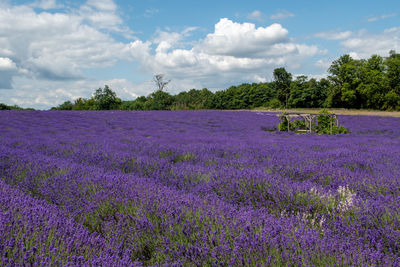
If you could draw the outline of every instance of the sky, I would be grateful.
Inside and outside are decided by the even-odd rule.
[[[357,0],[317,1],[270,1],[260,0],[232,1],[204,0],[200,1],[162,0],[133,1],[113,0],[38,0],[34,1],[16,0],[0,0],[0,103],[44,109],[81,97],[90,98],[96,89],[108,85],[122,100],[132,100],[139,96],[147,96],[155,90],[154,75],[163,73],[166,80],[171,80],[166,91],[173,94],[192,89],[208,88],[212,91],[225,89],[233,85],[271,81],[274,68],[284,67],[295,76],[302,75],[319,79],[328,75],[327,71],[332,62],[347,53],[356,59],[367,58],[374,54],[388,56],[390,50],[400,51],[400,4],[396,1]]]

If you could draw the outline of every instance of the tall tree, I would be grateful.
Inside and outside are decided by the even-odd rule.
[[[360,108],[378,109],[382,109],[385,94],[384,77],[384,73],[385,67],[383,63],[383,58],[377,55],[373,55],[372,57],[365,61],[361,61],[362,63],[359,69],[358,73],[358,77],[361,81],[358,85],[356,91],[359,92],[362,104],[361,104]]]
[[[285,103],[285,108],[288,108],[288,102],[290,94],[290,86],[292,81],[292,77],[291,73],[287,72],[285,68],[281,67],[283,68],[276,68],[273,73],[274,80],[276,85],[277,93],[277,98],[283,103]]]
[[[389,51],[389,57],[385,59],[385,64],[387,69],[385,77],[385,81],[387,89],[387,92],[385,96],[385,101],[384,108],[389,109],[400,109],[400,55],[393,50]]]
[[[104,89],[100,88],[97,89],[94,94],[92,99],[94,100],[94,109],[99,110],[105,110],[118,109],[119,105],[121,104],[121,100],[117,97],[115,92],[110,89],[108,85],[105,85]]]
[[[357,77],[357,72],[360,65],[360,61],[355,60],[349,55],[342,55],[339,59],[334,61],[328,70],[331,75],[328,79],[333,83],[330,89],[329,96],[330,106],[335,107],[339,107],[354,108],[359,106],[359,98],[358,93],[356,89],[360,81]]]
[[[150,110],[170,110],[172,103],[173,99],[171,95],[167,92],[165,92],[161,90],[157,90],[148,96],[145,105],[145,109]]]
[[[162,74],[156,74],[153,79],[154,83],[155,82],[157,89],[155,90],[159,91],[163,91],[170,82],[172,80],[164,81],[164,76],[166,75]]]

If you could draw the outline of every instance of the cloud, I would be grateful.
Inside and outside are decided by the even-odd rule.
[[[144,16],[148,18],[152,17],[158,13],[159,13],[159,9],[153,8],[151,9],[146,9],[144,15]]]
[[[63,6],[62,4],[58,4],[57,5],[56,0],[42,0],[40,1],[36,1],[30,5],[31,7],[38,8],[45,10],[48,10],[62,8]]]
[[[287,29],[276,23],[263,27],[257,27],[252,23],[238,23],[223,17],[216,23],[214,30],[202,38],[194,41],[191,37],[198,27],[187,27],[179,32],[158,30],[150,41],[137,39],[121,42],[112,38],[114,34],[127,34],[130,30],[125,28],[123,21],[118,15],[118,8],[113,1],[88,1],[80,6],[50,13],[28,5],[12,6],[4,4],[0,11],[0,88],[14,88],[14,90],[2,90],[0,101],[26,107],[47,108],[78,97],[89,97],[94,89],[109,84],[122,99],[131,99],[139,95],[147,95],[155,89],[152,83],[135,84],[119,77],[108,80],[92,80],[85,77],[85,70],[95,68],[110,68],[111,73],[114,65],[120,61],[131,61],[136,63],[140,72],[149,76],[162,72],[172,81],[169,87],[169,92],[174,93],[191,88],[200,88],[221,89],[236,83],[268,80],[274,68],[282,66],[290,66],[292,70],[300,67],[304,61],[322,52],[318,47],[299,43],[290,37]]]
[[[317,47],[297,43],[289,38],[288,31],[279,24],[273,24],[267,27],[256,28],[253,23],[237,23],[223,17],[215,26],[214,32],[208,34],[205,38],[198,41],[193,45],[185,49],[185,37],[183,32],[159,32],[153,43],[157,45],[154,50],[150,48],[152,43],[148,42],[136,41],[131,44],[132,57],[140,58],[141,67],[149,73],[164,73],[174,81],[189,87],[186,88],[202,87],[223,87],[229,84],[247,81],[258,81],[265,80],[267,75],[276,67],[290,65],[294,68],[299,67],[304,59],[312,57],[321,52]],[[182,85],[181,90],[186,89]]]
[[[374,54],[377,54],[383,56],[387,56],[390,50],[400,51],[400,27],[389,28],[385,30],[381,33],[373,34],[363,30],[351,37],[342,41],[341,44],[347,52],[347,53],[351,53],[353,57],[358,58],[367,58]]]
[[[0,57],[0,71],[5,71],[16,70],[17,68],[15,63],[9,58]]]
[[[397,14],[396,13],[392,13],[390,14],[386,14],[378,16],[368,18],[367,21],[370,22],[374,22],[380,20],[386,19],[388,18],[397,16]]]
[[[315,34],[312,36],[328,40],[339,41],[339,44],[342,48],[342,52],[345,53],[350,54],[353,58],[358,59],[367,58],[374,54],[377,54],[383,56],[387,56],[390,50],[400,51],[400,27],[394,27],[385,30],[380,33],[371,33],[364,29],[357,32],[347,31],[338,32],[334,31],[323,32]],[[317,61],[316,65],[323,67],[322,62]]]
[[[270,16],[270,19],[276,20],[285,19],[290,17],[294,17],[295,15],[292,13],[286,10],[281,10],[277,12],[277,13]]]
[[[331,60],[325,59],[320,59],[316,61],[315,65],[320,68],[324,70],[325,71],[331,66],[332,62]]]
[[[109,12],[113,12],[117,10],[117,6],[114,2],[113,0],[87,0],[86,5],[94,8],[98,10]]]
[[[233,22],[229,19],[223,18],[216,24],[214,33],[208,35],[201,45],[201,50],[202,50],[209,54],[226,55],[237,57],[242,57],[246,58],[257,57],[263,54],[265,55],[269,53],[268,48],[273,48],[273,45],[277,44],[286,43],[288,40],[288,31],[279,24],[273,24],[267,27],[262,27],[256,28],[254,24],[250,23],[244,23],[242,24]]]
[[[349,38],[352,34],[352,32],[350,31],[338,32],[331,31],[327,32],[322,32],[314,34],[314,37],[316,37],[328,40],[341,40]]]
[[[16,6],[0,10],[0,37],[0,57],[7,58],[13,62],[14,66],[18,71],[13,75],[27,75],[34,78],[56,80],[81,79],[82,75],[81,70],[86,68],[111,66],[119,60],[126,58],[126,44],[118,43],[108,34],[101,31],[104,25],[95,26],[85,23],[87,17],[79,13],[49,13],[45,12],[37,13],[29,6]],[[112,6],[102,5],[98,1],[98,7],[104,10],[112,9]],[[101,16],[97,11],[92,11],[92,17]]]
[[[259,21],[263,21],[264,20],[264,16],[261,11],[257,10],[254,10],[252,13],[248,14],[247,18],[253,20]]]
[[[13,76],[17,71],[17,67],[15,63],[10,58],[4,57],[0,57],[0,89],[11,89],[12,87],[12,80]]]
[[[124,35],[124,37],[133,39],[133,32],[127,27],[123,25],[123,21],[117,12],[118,10],[117,6],[113,0],[88,0],[84,5],[80,6],[79,12],[79,16],[82,20],[90,25],[94,28],[119,33]]]

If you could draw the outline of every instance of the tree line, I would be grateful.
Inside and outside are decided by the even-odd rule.
[[[400,55],[392,50],[387,57],[374,55],[367,59],[355,59],[347,54],[332,62],[328,70],[329,76],[319,80],[305,76],[299,76],[295,77],[284,68],[278,68],[273,71],[273,81],[264,83],[246,83],[218,91],[214,93],[207,89],[193,89],[172,95],[164,90],[169,81],[163,81],[163,75],[155,75],[155,81],[157,89],[148,96],[142,96],[130,101],[123,101],[107,86],[97,89],[90,99],[78,98],[73,102],[67,101],[51,109],[60,110],[108,110],[112,109],[131,110],[187,110],[210,109],[248,109],[260,107],[275,108],[340,108],[390,110],[400,110]]]
[[[0,110],[35,110],[32,108],[22,108],[17,105],[7,105],[3,103],[0,103]]]

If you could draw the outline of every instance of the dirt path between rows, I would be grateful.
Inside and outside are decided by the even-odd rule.
[[[329,112],[332,113],[339,115],[356,115],[377,116],[399,117],[400,117],[400,112],[396,111],[381,111],[359,110],[337,109],[328,109]],[[321,109],[267,109],[254,109],[250,111],[261,112],[271,112],[280,113],[285,112],[294,113],[298,112],[299,113],[319,113]]]

